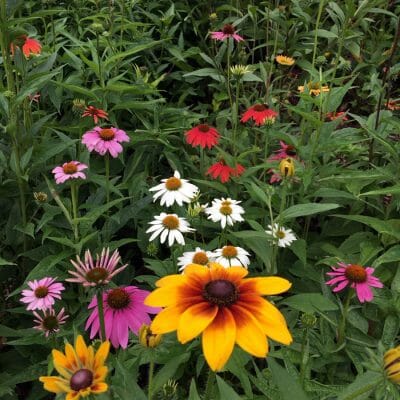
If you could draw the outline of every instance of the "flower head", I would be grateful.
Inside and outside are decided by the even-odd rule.
[[[251,72],[252,72],[251,68],[247,65],[238,64],[231,67],[230,66],[230,71],[233,76],[240,77]]]
[[[82,171],[89,167],[85,164],[81,163],[78,161],[72,161],[64,163],[62,166],[55,167],[52,171],[54,175],[55,180],[57,184],[61,184],[70,179],[86,179],[86,175]]]
[[[211,206],[205,209],[205,213],[208,214],[208,219],[210,219],[214,222],[221,222],[221,228],[224,229],[226,225],[233,226],[234,223],[244,221],[243,217],[240,215],[245,213],[243,208],[239,205],[240,201],[233,200],[229,198],[224,198],[220,199],[214,199]]]
[[[92,117],[95,124],[97,124],[99,119],[104,119],[108,120],[108,113],[105,111],[101,109],[99,109],[93,106],[87,106],[84,111],[82,115],[82,117],[88,117],[86,116]]]
[[[253,119],[256,125],[259,126],[266,124],[270,124],[274,123],[276,118],[278,114],[275,110],[269,109],[267,105],[263,104],[256,104],[248,109],[243,115],[240,122],[246,123],[249,119]]]
[[[298,89],[300,93],[304,93],[306,89],[307,89],[308,94],[317,96],[322,92],[328,92],[330,91],[329,86],[323,85],[322,85],[318,82],[310,82],[305,86],[299,86]]]
[[[219,178],[222,183],[226,183],[230,180],[231,176],[236,177],[240,176],[246,169],[240,164],[238,164],[234,167],[230,167],[222,160],[212,165],[207,171],[205,175],[211,175],[212,178],[215,179]]]
[[[269,230],[265,230],[267,234],[272,236],[275,241],[277,241],[277,245],[280,247],[285,247],[290,246],[292,242],[296,240],[296,237],[291,229],[287,229],[275,223],[273,224],[275,225],[268,225]]]
[[[179,271],[183,271],[187,265],[191,264],[208,265],[209,262],[213,261],[213,253],[209,251],[202,250],[201,248],[197,247],[196,247],[195,251],[185,252],[184,252],[182,256],[178,258],[178,266],[180,266]]]
[[[388,110],[395,111],[400,110],[400,100],[397,100],[389,99],[386,106]]]
[[[142,345],[143,346],[149,348],[153,348],[157,347],[160,343],[162,338],[162,335],[158,334],[154,334],[151,330],[149,325],[143,324],[139,331],[139,341]]]
[[[348,121],[348,117],[346,116],[346,112],[328,112],[326,115],[327,120],[333,121],[336,120],[340,119],[343,122]]]
[[[44,384],[44,389],[50,392],[59,394],[64,392],[66,395],[65,400],[78,400],[92,394],[98,394],[108,391],[108,385],[104,382],[109,369],[104,364],[109,352],[110,344],[108,341],[102,343],[96,353],[92,346],[86,346],[83,338],[80,334],[75,341],[75,348],[68,343],[65,346],[65,354],[60,351],[53,349],[52,354],[54,367],[61,376],[43,376],[38,379]]]
[[[157,287],[145,300],[146,305],[165,307],[155,318],[151,325],[152,333],[161,334],[171,332],[176,330],[178,339],[182,343],[187,343],[202,333],[202,348],[206,360],[212,370],[221,370],[228,360],[233,350],[235,343],[249,353],[257,357],[265,357],[268,351],[266,336],[281,343],[289,344],[293,341],[283,316],[276,307],[261,296],[278,294],[288,290],[291,285],[287,280],[278,277],[244,278],[249,272],[243,267],[226,268],[216,263],[212,263],[210,267],[193,264],[188,266],[185,270],[185,274],[171,275],[161,279],[156,283]]]
[[[296,61],[292,58],[287,56],[279,55],[275,57],[276,62],[281,65],[288,66],[292,66],[295,62]]]
[[[230,24],[225,24],[222,30],[222,31],[211,32],[211,38],[217,40],[222,41],[228,38],[232,37],[235,41],[239,42],[244,40],[244,38],[237,34],[237,33],[234,26]]]
[[[102,292],[105,323],[106,338],[111,341],[112,345],[116,348],[120,347],[126,348],[128,344],[129,330],[138,335],[140,327],[144,324],[150,325],[151,320],[148,314],[157,314],[160,309],[144,305],[143,301],[150,292],[140,289],[134,286],[128,286],[115,288]],[[85,327],[86,331],[90,329],[90,338],[92,339],[100,330],[97,300],[96,295],[92,300],[88,307],[92,312],[87,321]]]
[[[396,347],[388,350],[384,355],[384,366],[387,377],[390,381],[396,384],[400,384],[400,346]]]
[[[187,143],[192,145],[192,147],[199,146],[203,148],[207,147],[210,149],[216,145],[217,145],[219,141],[220,135],[216,129],[206,124],[200,124],[191,129],[185,133]]]
[[[224,267],[227,268],[235,266],[241,266],[247,268],[250,263],[249,256],[250,255],[247,251],[242,248],[229,245],[228,245],[216,250],[213,255],[216,263],[218,263]]]
[[[129,136],[123,130],[112,127],[108,128],[95,127],[91,130],[86,132],[82,137],[82,143],[86,145],[87,149],[91,152],[94,151],[101,155],[104,155],[108,152],[114,158],[118,157],[118,154],[122,152],[123,149],[120,143],[123,142],[129,142],[130,140]]]
[[[17,38],[16,43],[11,43],[10,50],[11,50],[11,54],[14,55],[15,50],[15,46],[20,47],[25,57],[28,58],[32,55],[37,55],[41,53],[41,51],[42,47],[40,42],[35,39],[31,38],[30,38],[26,35],[21,35],[21,36]]]
[[[349,286],[356,291],[358,298],[361,303],[365,302],[369,302],[373,300],[373,293],[370,287],[382,288],[383,286],[382,282],[377,278],[373,276],[374,268],[368,267],[365,268],[357,264],[346,264],[342,262],[338,262],[339,267],[331,267],[333,271],[326,274],[334,278],[326,282],[326,284],[332,286],[336,284],[338,285],[333,289],[333,292],[338,292]]]
[[[68,317],[65,313],[65,309],[63,307],[57,315],[53,308],[49,308],[49,309],[42,311],[42,315],[35,311],[33,313],[36,319],[33,320],[38,324],[33,328],[43,331],[46,337],[47,337],[51,334],[59,332],[60,325],[64,324]]]
[[[86,250],[84,262],[83,262],[77,254],[76,261],[70,260],[76,271],[68,271],[75,278],[69,278],[65,281],[80,283],[85,287],[104,285],[108,284],[114,276],[125,269],[128,264],[126,264],[116,269],[116,267],[121,259],[118,250],[115,250],[111,256],[109,248],[103,248],[100,257],[97,254],[95,263],[90,250]]]
[[[293,158],[289,157],[288,158],[282,159],[279,164],[279,170],[282,177],[289,177],[293,176],[295,172],[295,168]]]
[[[198,187],[188,182],[189,180],[181,179],[179,171],[175,171],[173,176],[166,179],[162,179],[162,183],[148,190],[155,192],[153,196],[153,202],[160,198],[160,205],[163,206],[164,204],[168,207],[172,206],[175,202],[181,206],[185,203],[190,203],[199,191]]]
[[[296,151],[295,147],[291,145],[287,145],[284,141],[280,141],[280,148],[274,152],[277,154],[271,155],[268,159],[268,161],[278,161],[287,158],[292,157],[296,157]]]
[[[37,309],[44,310],[52,308],[55,302],[55,299],[62,299],[60,294],[65,288],[61,283],[55,282],[57,278],[45,277],[45,278],[38,280],[31,281],[27,282],[30,289],[26,289],[22,291],[22,297],[20,301],[27,304],[27,310],[35,310]]]

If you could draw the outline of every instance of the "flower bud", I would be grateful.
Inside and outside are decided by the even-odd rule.
[[[139,332],[139,340],[141,344],[145,347],[150,348],[154,348],[158,346],[161,341],[162,337],[162,335],[158,334],[153,334],[149,326],[145,324],[143,324],[140,329]]]
[[[291,158],[284,158],[286,159],[282,159],[279,165],[279,170],[282,177],[289,177],[293,176],[295,172],[295,168],[293,159]]]
[[[48,197],[46,193],[42,192],[34,192],[33,194],[36,201],[40,203],[44,203],[47,202]]]

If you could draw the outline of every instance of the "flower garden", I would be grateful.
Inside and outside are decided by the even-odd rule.
[[[272,1],[102,0],[40,1],[0,0],[0,233],[0,399],[131,400],[400,400],[400,143],[400,3],[395,0],[276,0]]]

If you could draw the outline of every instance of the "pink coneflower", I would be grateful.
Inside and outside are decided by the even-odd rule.
[[[207,147],[210,149],[216,145],[217,145],[219,141],[220,135],[216,129],[206,124],[200,124],[185,133],[187,143],[192,145],[192,147],[199,146],[203,148]]]
[[[211,32],[211,36],[213,39],[222,41],[226,39],[231,37],[238,42],[242,41],[245,39],[244,38],[237,34],[233,25],[229,24],[225,24],[222,30],[222,31]]]
[[[41,53],[41,51],[42,47],[40,42],[35,39],[31,38],[30,38],[26,35],[22,35],[16,39],[15,44],[11,42],[10,48],[11,54],[14,55],[15,50],[15,46],[19,47],[21,48],[23,53],[27,59],[31,55],[37,55]]]
[[[112,289],[102,293],[104,313],[106,337],[112,344],[116,348],[120,347],[126,348],[128,344],[129,329],[137,335],[142,324],[150,325],[151,320],[148,314],[157,314],[161,309],[144,305],[144,299],[151,293],[133,286],[127,286]],[[87,331],[90,327],[90,339],[96,336],[100,329],[96,295],[89,305],[89,309],[93,310],[86,323],[85,328]]]
[[[82,171],[88,168],[86,164],[81,163],[78,161],[72,161],[65,163],[61,166],[56,167],[51,171],[54,175],[55,180],[57,184],[61,184],[70,179],[86,179],[86,175]]]
[[[104,119],[108,120],[108,113],[105,111],[101,109],[99,109],[93,106],[87,106],[84,111],[82,115],[82,117],[88,117],[86,116],[92,117],[95,124],[97,124],[99,119]]]
[[[61,299],[60,293],[66,288],[60,283],[54,281],[58,278],[46,277],[42,279],[37,281],[37,280],[26,282],[31,289],[31,290],[26,289],[21,292],[23,296],[20,301],[27,304],[27,310],[37,310],[35,309],[45,310],[51,308],[54,304],[56,299]]]
[[[63,307],[56,316],[55,310],[51,307],[50,309],[42,311],[42,315],[35,311],[32,312],[36,318],[34,321],[38,324],[33,328],[43,331],[46,337],[47,337],[51,334],[59,332],[60,325],[64,324],[68,316],[65,312],[65,310]]]
[[[284,141],[280,141],[280,148],[274,152],[277,153],[272,155],[268,158],[268,161],[279,161],[286,158],[295,158],[296,156],[296,151],[295,147],[291,145],[287,145]]]
[[[242,165],[238,164],[234,167],[229,166],[222,160],[212,165],[207,171],[205,175],[210,175],[214,180],[219,178],[222,183],[226,183],[230,180],[231,176],[237,177],[241,175],[245,170],[245,169]]]
[[[338,262],[339,267],[332,267],[333,271],[326,274],[334,278],[326,282],[327,285],[337,285],[333,290],[334,293],[342,290],[346,287],[349,286],[356,291],[359,301],[362,303],[366,301],[369,302],[373,300],[373,294],[371,287],[381,288],[384,286],[379,279],[373,276],[374,268],[368,267],[365,268],[356,264],[346,264],[342,262]]]
[[[80,283],[85,287],[104,285],[108,284],[114,276],[125,269],[128,264],[123,265],[119,268],[115,269],[120,260],[120,256],[118,250],[115,250],[111,257],[109,248],[103,248],[100,257],[96,253],[96,261],[94,262],[90,251],[86,249],[84,262],[81,260],[79,256],[76,256],[76,263],[74,260],[70,260],[76,270],[74,271],[68,271],[75,278],[69,278],[65,281]]]
[[[326,119],[332,121],[339,119],[343,120],[341,122],[348,121],[348,117],[346,116],[346,112],[328,112],[326,115]]]
[[[275,110],[269,109],[267,105],[263,104],[256,104],[248,109],[243,115],[241,122],[245,123],[250,119],[254,119],[255,125],[260,126],[266,124],[270,124],[274,123],[276,118],[278,114]]]
[[[121,147],[120,142],[129,142],[130,140],[129,136],[123,130],[112,127],[108,128],[95,127],[91,130],[86,132],[82,137],[82,143],[86,145],[87,149],[91,152],[94,150],[101,155],[105,155],[108,151],[113,158],[119,157],[117,155],[123,151],[122,145]]]

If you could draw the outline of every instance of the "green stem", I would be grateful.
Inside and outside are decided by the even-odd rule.
[[[76,243],[79,241],[78,222],[78,212],[77,208],[78,196],[78,188],[75,182],[71,182],[71,193],[72,213],[72,221],[73,225],[74,239]]]
[[[215,379],[216,375],[215,372],[210,369],[209,372],[208,376],[204,393],[204,400],[211,400],[211,396],[213,391],[213,386]]]
[[[301,346],[301,356],[300,377],[300,381],[302,385],[304,385],[304,381],[306,369],[306,367],[308,360],[309,354],[309,350],[307,345],[308,339],[309,329],[307,328],[303,330],[303,334]]]
[[[153,389],[152,385],[154,372],[154,368],[155,364],[153,360],[151,360],[149,364],[148,383],[148,400],[151,400],[153,396]]]
[[[384,379],[385,378],[380,378],[380,379],[359,389],[360,390],[351,393],[350,395],[346,396],[346,400],[354,400],[358,398],[359,398],[360,395],[367,393],[372,390],[380,384]]]
[[[98,311],[99,320],[100,328],[100,339],[103,341],[107,340],[106,339],[106,335],[104,317],[103,301],[102,290],[98,289],[96,294]]]
[[[231,92],[230,87],[230,38],[228,38],[227,45],[227,90],[230,104],[230,108],[233,109],[233,101]]]
[[[343,312],[341,321],[338,327],[338,346],[342,345],[345,339],[345,330],[348,312],[350,303],[353,293],[354,292],[350,289],[349,289],[346,296],[345,302],[343,308]]]
[[[270,67],[266,84],[265,103],[268,103],[269,89],[270,91],[271,84],[272,72],[274,64],[274,60],[276,53],[277,49],[278,35],[279,30],[278,27],[275,31],[274,47],[272,56],[270,62]]]
[[[105,165],[106,183],[106,197],[107,205],[110,201],[110,164],[109,155],[107,152],[105,155]]]
[[[317,47],[318,37],[318,33],[319,25],[322,13],[323,8],[324,6],[325,0],[321,0],[319,6],[319,7],[316,24],[315,28],[314,43],[313,53],[312,62],[312,69],[314,68],[316,56]]]
[[[240,77],[238,77],[237,80],[236,85],[235,104],[234,111],[234,115],[232,116],[233,120],[232,119],[233,125],[233,155],[236,162],[236,142],[238,126],[238,122],[239,104],[240,83]]]

